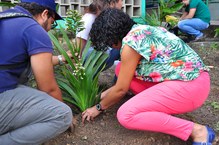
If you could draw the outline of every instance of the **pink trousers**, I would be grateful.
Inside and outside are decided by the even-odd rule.
[[[210,78],[208,72],[202,72],[200,76],[196,79],[191,81],[167,81],[159,83],[150,83],[146,82],[133,78],[130,86],[130,90],[136,95],[123,104],[119,109],[117,113],[117,117],[120,124],[129,129],[159,132],[169,134],[177,137],[183,140],[187,140],[189,137],[191,135],[194,123],[190,121],[173,116],[172,115],[176,114],[180,114],[193,111],[198,108],[204,103],[208,96],[210,89]],[[116,68],[116,75],[118,76],[120,65],[119,63]]]

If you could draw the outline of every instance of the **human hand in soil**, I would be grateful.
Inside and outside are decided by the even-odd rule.
[[[101,111],[99,111],[95,108],[97,107],[95,106],[92,107],[87,109],[83,112],[82,113],[82,121],[83,125],[86,119],[89,123],[91,120],[95,120],[93,119],[101,113]]]

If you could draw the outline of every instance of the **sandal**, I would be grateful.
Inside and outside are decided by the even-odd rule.
[[[206,125],[208,135],[207,133],[207,142],[193,142],[193,144],[191,145],[212,145],[212,141],[213,142],[215,137],[215,133],[212,128],[211,128],[207,126]]]

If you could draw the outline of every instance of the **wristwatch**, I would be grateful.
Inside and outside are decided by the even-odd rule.
[[[99,111],[104,111],[102,108],[101,104],[99,103],[97,104],[96,105],[96,109]]]
[[[62,55],[58,55],[58,59],[59,65],[63,65],[64,64],[63,60]]]

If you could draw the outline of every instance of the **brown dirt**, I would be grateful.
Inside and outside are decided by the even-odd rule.
[[[135,131],[126,129],[119,124],[116,118],[116,111],[122,103],[129,99],[132,95],[128,93],[125,98],[113,107],[109,109],[97,117],[93,122],[82,125],[81,120],[81,114],[76,114],[75,117],[77,120],[77,124],[74,133],[66,132],[47,142],[46,145],[188,145],[192,144],[190,140],[185,142],[175,137],[168,135],[160,133],[155,133],[144,131]],[[176,115],[182,118],[194,121],[201,124],[207,124],[213,128],[214,128],[217,133],[216,139],[213,145],[219,145],[219,81],[219,42],[197,42],[195,43],[189,43],[192,47],[203,59],[206,65],[213,67],[210,72],[211,78],[211,91],[208,99],[204,105],[200,108],[193,112],[181,115]],[[113,67],[102,73],[100,77],[100,84],[104,86],[109,87],[113,85],[114,72]]]

